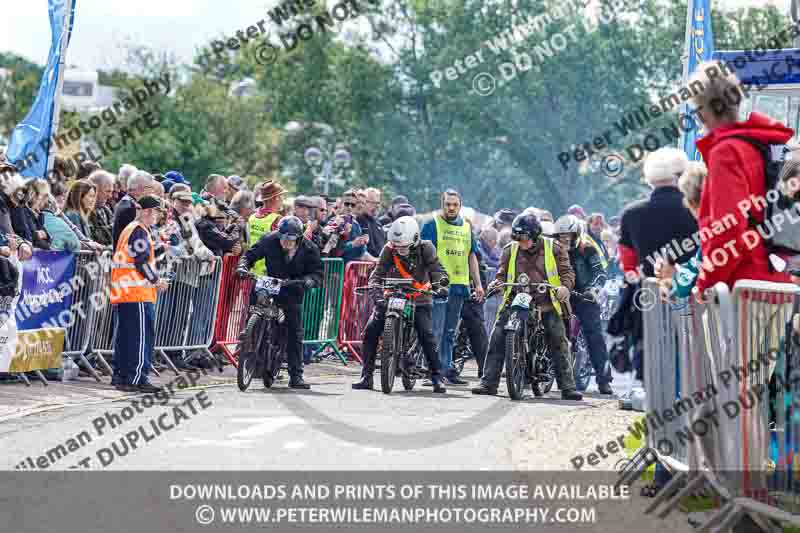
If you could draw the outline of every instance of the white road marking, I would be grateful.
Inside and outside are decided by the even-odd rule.
[[[277,416],[279,417],[250,419],[233,419],[232,422],[255,423],[250,427],[227,436],[232,439],[242,438],[257,437],[273,433],[289,425],[307,425],[306,421],[298,417],[290,416]]]
[[[305,442],[299,441],[291,441],[284,444],[283,448],[287,450],[291,450],[300,449],[304,448],[306,446]]]
[[[199,447],[203,446],[216,447],[222,447],[240,449],[253,447],[256,441],[254,440],[240,440],[234,439],[218,440],[198,439],[187,437],[180,441],[173,442],[171,446],[178,446]]]
[[[364,447],[363,450],[364,452],[369,453],[377,454],[381,454],[383,453],[383,449],[382,448],[372,447]]]

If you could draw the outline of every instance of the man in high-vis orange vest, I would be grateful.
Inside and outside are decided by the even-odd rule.
[[[136,218],[120,234],[113,259],[111,277],[110,300],[114,310],[115,325],[112,385],[120,391],[154,393],[162,389],[153,385],[148,379],[154,347],[155,327],[155,307],[157,291],[167,289],[167,282],[159,278],[156,269],[154,245],[149,228],[155,224],[161,203],[156,196],[145,196],[138,199]]]

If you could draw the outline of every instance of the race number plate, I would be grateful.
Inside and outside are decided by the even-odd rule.
[[[263,276],[257,280],[255,290],[258,291],[265,291],[272,295],[278,295],[280,291],[283,282],[279,279],[266,276]]]
[[[529,294],[522,293],[518,293],[515,297],[512,303],[512,308],[517,308],[528,309],[530,305],[532,298]]]
[[[402,298],[390,298],[388,305],[388,310],[393,311],[403,311],[406,304],[406,300]]]

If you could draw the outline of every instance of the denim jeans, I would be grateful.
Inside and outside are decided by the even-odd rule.
[[[466,296],[462,295],[454,295],[451,287],[447,302],[438,301],[434,300],[433,314],[432,318],[433,322],[433,331],[435,339],[437,339],[440,359],[441,363],[441,371],[443,376],[450,376],[454,373],[454,369],[452,361],[452,355],[454,342],[455,332],[461,312]]]

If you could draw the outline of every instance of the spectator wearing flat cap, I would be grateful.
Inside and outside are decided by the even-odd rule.
[[[245,189],[245,184],[244,179],[237,175],[230,175],[226,180],[225,187],[226,185],[225,194],[225,200],[229,205],[236,193],[240,191]]]
[[[158,290],[166,290],[168,282],[159,278],[156,268],[154,241],[149,228],[154,225],[161,203],[157,196],[141,196],[137,201],[138,209],[134,220],[126,226],[120,234],[112,263],[110,299],[114,310],[115,325],[112,385],[122,391],[153,393],[162,390],[149,382],[148,376],[151,366],[155,335],[155,307]]]
[[[310,211],[310,217],[304,228],[304,237],[316,245],[321,250],[323,246],[323,236],[322,229],[325,225],[327,221],[327,216],[328,204],[322,196],[309,197],[309,204],[313,207]]]
[[[379,222],[382,226],[386,226],[391,225],[391,223],[399,217],[396,213],[395,209],[399,205],[410,205],[408,198],[402,195],[398,195],[393,198],[391,202],[390,206],[386,213],[378,218]]]

